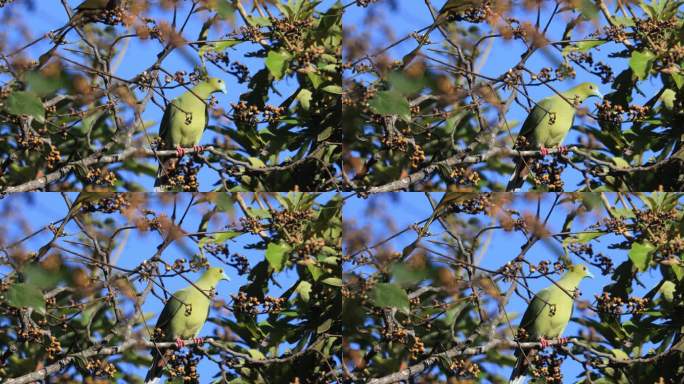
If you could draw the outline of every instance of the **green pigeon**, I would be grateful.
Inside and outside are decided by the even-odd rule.
[[[166,303],[155,325],[155,334],[159,335],[155,341],[162,342],[175,341],[178,348],[183,348],[185,339],[194,339],[195,343],[199,344],[203,341],[198,336],[208,317],[211,302],[210,296],[220,280],[230,280],[221,267],[213,267],[206,270],[203,274],[195,283],[175,292]],[[151,384],[158,383],[167,359],[171,351],[153,347],[153,361],[145,379],[145,384]]]
[[[567,91],[547,97],[536,104],[524,122],[518,137],[525,138],[523,146],[518,141],[513,149],[524,150],[534,150],[539,149],[543,156],[547,154],[549,148],[558,146],[562,150],[562,144],[573,123],[576,110],[574,102],[578,105],[593,96],[604,98],[597,85],[590,82],[584,82]],[[515,191],[521,187],[529,172],[525,158],[517,158],[516,163],[516,168],[508,183],[506,191]]]
[[[190,90],[187,91],[167,105],[160,126],[159,135],[161,139],[160,149],[176,149],[179,158],[168,158],[159,166],[155,183],[155,192],[161,192],[169,190],[167,183],[162,181],[164,177],[169,175],[176,166],[179,160],[184,154],[184,148],[193,147],[197,150],[201,150],[201,146],[198,145],[208,121],[208,111],[206,101],[211,94],[219,92],[227,93],[225,82],[220,78],[211,77],[206,80],[200,82]]]
[[[581,280],[587,277],[594,277],[584,264],[576,264],[568,267],[568,271],[555,283],[539,291],[531,301],[520,322],[519,329],[523,329],[525,334],[524,341],[540,341],[544,348],[550,339],[557,338],[562,342],[568,340],[561,337],[570,320],[572,314],[574,301],[574,294]],[[525,352],[519,349],[515,353],[517,360],[508,384],[522,384],[525,380],[525,375],[530,361],[537,351],[531,348]]]

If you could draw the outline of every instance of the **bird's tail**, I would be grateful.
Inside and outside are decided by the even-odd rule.
[[[154,187],[154,192],[166,192],[171,189],[166,181],[168,177],[176,167],[178,163],[178,159],[174,158],[168,158],[160,163],[158,167]]]
[[[147,373],[145,379],[144,384],[157,384],[160,380],[162,373],[161,355],[157,351],[153,351],[153,361],[151,366]]]
[[[517,354],[517,360],[509,380],[509,384],[524,384],[526,380],[526,376],[525,372],[526,370],[525,357],[522,353]]]
[[[507,192],[515,192],[521,188],[529,172],[529,169],[522,159],[516,160],[516,165],[515,170],[508,182],[506,189]]]

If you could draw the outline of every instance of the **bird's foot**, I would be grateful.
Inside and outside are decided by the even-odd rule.
[[[549,153],[549,149],[543,146],[541,146],[540,151],[541,155],[543,156],[547,156]]]
[[[568,343],[568,338],[566,337],[558,337],[558,343],[559,341],[560,345],[564,345]]]
[[[176,152],[178,157],[181,158],[185,155],[185,149],[180,146],[177,146],[176,148]]]
[[[185,342],[184,340],[180,338],[176,338],[175,343],[176,343],[176,347],[179,349],[183,348],[185,346]]]
[[[559,153],[562,155],[566,155],[568,153],[568,149],[567,147],[563,145],[559,145],[557,148]]]
[[[198,154],[203,151],[205,147],[201,145],[197,145],[193,146],[193,148],[196,154]]]
[[[192,339],[196,346],[199,346],[204,343],[204,338],[200,337],[196,337]]]
[[[542,348],[545,348],[549,346],[549,340],[545,339],[546,338],[542,337],[540,339],[540,344]]]

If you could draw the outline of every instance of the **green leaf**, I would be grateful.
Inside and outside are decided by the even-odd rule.
[[[62,73],[57,75],[44,75],[43,73],[35,71],[26,72],[25,79],[29,86],[30,91],[39,96],[46,96],[53,93],[66,85],[64,80],[66,76]]]
[[[600,232],[585,232],[577,234],[576,238],[578,242],[582,243],[586,243],[605,234],[606,233]]]
[[[629,168],[630,166],[630,164],[624,159],[620,157],[613,157],[612,160],[614,164],[615,164],[617,168]]]
[[[297,99],[302,108],[307,111],[310,109],[310,104],[312,97],[312,93],[310,90],[306,89],[301,89],[297,95],[296,99]]]
[[[250,17],[250,21],[256,25],[260,27],[268,27],[272,25],[271,20],[267,17]]]
[[[682,89],[682,88],[684,85],[684,75],[683,75],[680,73],[671,73],[670,75],[675,83],[678,89]]]
[[[317,140],[318,142],[322,142],[330,138],[333,132],[333,127],[327,127],[317,135]]]
[[[254,349],[249,349],[248,351],[250,355],[253,359],[260,360],[266,359],[265,358],[265,357],[261,351]]]
[[[327,332],[331,327],[333,323],[332,319],[327,319],[317,327],[316,331],[319,335],[320,334]]]
[[[32,116],[38,123],[45,123],[45,109],[40,99],[34,94],[32,92],[16,91],[9,96],[6,102],[6,108],[9,113],[17,116],[24,115]]]
[[[639,80],[645,79],[648,75],[655,59],[655,55],[651,52],[647,50],[643,52],[637,51],[633,51],[629,63],[630,67]]]
[[[61,272],[58,267],[56,270],[49,270],[44,268],[39,264],[28,264],[22,271],[25,277],[25,282],[30,284],[39,289],[54,289],[64,277],[62,270]]]
[[[222,243],[234,238],[242,234],[242,232],[234,231],[224,231],[226,232],[221,232],[213,234],[213,236],[214,242],[218,243]]]
[[[306,266],[310,273],[314,281],[318,281],[321,275],[325,272],[314,264],[307,264]]]
[[[378,283],[373,289],[370,295],[371,301],[375,306],[385,308],[395,308],[403,313],[408,314],[410,310],[410,305],[408,296],[405,290],[395,284],[387,283]]]
[[[403,95],[410,95],[420,91],[422,89],[428,84],[423,76],[419,77],[410,77],[403,73],[404,72],[394,71],[388,75],[388,81],[391,85],[391,89],[394,91],[395,90]]]
[[[306,281],[300,281],[296,289],[296,291],[299,295],[299,296],[304,302],[308,303],[310,299],[310,294],[312,287],[311,283],[310,283]]]
[[[381,91],[369,101],[369,106],[373,112],[382,115],[397,115],[406,121],[410,121],[410,105],[406,97],[397,92],[391,91]]]
[[[612,349],[611,351],[615,358],[619,359],[620,360],[625,360],[629,359],[629,356],[623,351],[619,349]]]
[[[233,20],[234,16],[235,9],[229,0],[219,0],[216,5],[216,9],[217,13],[222,19],[227,20]]]
[[[199,241],[198,246],[200,248],[209,243],[221,244],[227,241],[243,234],[242,232],[234,231],[224,231],[226,232],[221,232],[213,234],[214,235],[204,237]]]
[[[269,263],[269,265],[277,271],[281,271],[284,267],[286,258],[285,257],[286,252],[288,252],[290,248],[289,245],[281,243],[270,243],[267,247],[265,254],[265,257]]]
[[[288,62],[291,57],[290,53],[279,51],[269,51],[265,61],[265,64],[271,74],[277,79],[281,79],[286,71]]]
[[[309,72],[306,74],[309,79],[313,85],[314,89],[318,89],[319,86],[323,83],[323,79],[317,74],[314,72]]]
[[[35,286],[25,283],[18,283],[10,287],[6,294],[6,299],[8,304],[16,308],[28,307],[34,309],[37,313],[44,314],[46,313],[45,302],[42,291]]]
[[[267,209],[255,208],[251,208],[250,206],[249,211],[250,217],[254,217],[260,219],[264,219],[271,218],[271,214],[269,210]]]
[[[677,264],[672,264],[671,267],[675,276],[678,281],[682,281],[682,280],[684,277],[684,266]]]
[[[413,285],[429,277],[428,269],[424,267],[418,267],[405,263],[394,263],[390,268],[392,277],[393,277],[392,281],[401,286],[408,286]]]
[[[199,53],[200,56],[205,56],[207,52],[212,51],[217,52],[221,52],[229,48],[238,45],[244,41],[238,40],[226,40],[224,41],[216,42],[204,45],[200,48]]]
[[[579,9],[583,16],[584,16],[589,19],[594,19],[598,14],[598,7],[594,4],[592,0],[581,0],[580,4],[579,5]]]
[[[645,243],[633,243],[631,248],[628,254],[629,259],[631,260],[640,272],[645,271],[648,267],[651,260],[652,255],[651,255],[655,248],[652,244],[647,242]]]
[[[337,85],[329,85],[322,88],[323,91],[329,93],[336,94],[340,95],[343,94],[343,90],[341,86]]]
[[[248,159],[247,159],[252,166],[256,168],[265,168],[266,166],[266,164],[260,159],[256,157],[248,157]]]
[[[605,44],[607,41],[601,40],[589,40],[587,41],[581,41],[575,44],[575,47],[581,52],[586,52],[591,49],[598,46]]]
[[[340,278],[334,277],[330,277],[322,280],[321,282],[325,284],[337,287],[342,287],[343,285],[342,279]]]

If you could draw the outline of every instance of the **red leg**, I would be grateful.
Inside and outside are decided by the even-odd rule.
[[[196,337],[194,338],[193,339],[194,343],[198,346],[204,343],[204,338],[200,337]]]
[[[559,337],[558,340],[561,345],[567,344],[568,342],[568,338],[566,337]]]
[[[178,145],[177,147],[176,145],[176,149],[177,155],[180,159],[181,158],[185,155],[185,149]]]
[[[541,146],[540,151],[540,153],[543,155],[541,156],[545,156],[549,154],[549,149],[543,146]]]
[[[194,148],[192,149],[194,149],[196,153],[198,153],[204,150],[204,146],[200,145],[196,145],[192,147]]]
[[[568,149],[567,147],[563,145],[559,145],[558,148],[559,153],[565,155],[568,153]]]
[[[540,337],[540,343],[542,348],[545,348],[549,346],[549,340],[543,337]]]
[[[184,348],[185,344],[184,340],[180,338],[176,338],[175,342],[178,349]]]

